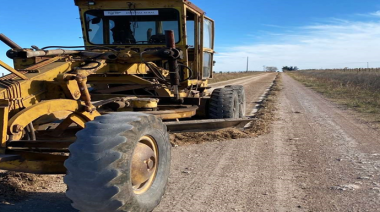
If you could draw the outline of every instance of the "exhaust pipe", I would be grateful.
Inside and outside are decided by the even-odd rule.
[[[172,87],[173,86],[175,98],[178,100],[180,100],[179,92],[178,88],[180,83],[179,80],[179,72],[178,63],[176,58],[169,58],[168,60],[169,70],[169,74]],[[172,30],[166,30],[165,33],[166,43],[166,47],[170,49],[175,49],[176,47],[175,42],[174,31]]]

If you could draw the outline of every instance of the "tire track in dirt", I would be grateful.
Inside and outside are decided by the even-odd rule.
[[[174,203],[169,210],[174,211],[189,211],[194,210],[194,203],[199,207],[203,207],[207,206],[205,200],[211,192],[212,187],[211,186],[215,180],[212,176],[210,179],[210,175],[215,176],[220,176],[224,162],[228,156],[231,147],[222,146],[215,146],[212,151],[207,153],[207,155],[203,154],[203,151],[195,151],[188,155],[185,160],[195,162],[184,166],[179,165],[184,163],[183,158],[179,161],[172,161],[177,164],[173,166],[181,166],[180,169],[172,170],[172,174],[175,173],[173,179],[170,183],[172,189],[169,193],[180,193],[180,196],[172,196],[172,200],[168,200]],[[184,190],[182,185],[187,183],[188,179],[191,179],[190,186],[187,186]],[[188,147],[192,149],[192,146]],[[209,170],[206,172],[203,170]]]
[[[375,205],[379,205],[379,201],[373,201],[376,199],[372,190],[376,177],[375,169],[360,162],[369,160],[368,155],[380,152],[379,143],[372,142],[378,138],[378,132],[374,131],[364,124],[355,119],[345,111],[338,109],[336,105],[332,104],[321,96],[303,86],[286,76],[284,76],[284,82],[287,86],[284,96],[280,101],[284,104],[282,107],[287,108],[287,113],[292,115],[286,119],[293,127],[288,129],[293,131],[290,139],[295,138],[291,141],[297,149],[295,157],[298,163],[301,167],[301,171],[297,176],[301,183],[300,185],[306,193],[304,204],[309,206],[310,210],[317,211],[347,211],[351,210],[370,211]],[[361,147],[371,146],[371,153]],[[369,178],[368,175],[374,176]]]

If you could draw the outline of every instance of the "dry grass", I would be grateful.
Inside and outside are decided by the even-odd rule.
[[[316,78],[323,81],[328,82],[339,83],[339,86],[356,88],[364,89],[376,92],[380,92],[380,70],[376,69],[368,69],[368,71],[364,70],[354,69],[334,69],[330,70],[311,70],[295,72],[306,76]]]
[[[259,74],[264,72],[251,71],[249,72],[238,72],[220,73],[214,73],[213,75],[213,79],[209,80],[209,83],[215,83],[223,81],[245,77]]]
[[[372,117],[371,121],[380,122],[380,71],[374,71],[370,72],[366,71],[357,71],[331,70],[311,70],[309,71],[301,71],[289,73],[289,75],[311,88],[324,95],[334,101],[349,108]]]
[[[270,128],[271,124],[274,119],[274,111],[276,110],[275,103],[276,102],[278,93],[281,89],[281,79],[279,74],[269,92],[267,97],[262,103],[254,118],[254,119],[250,128],[242,130],[235,128],[230,128],[218,130],[210,132],[196,132],[174,133],[170,135],[172,145],[179,145],[198,144],[206,142],[211,142],[227,140],[253,137],[268,133],[270,132]]]

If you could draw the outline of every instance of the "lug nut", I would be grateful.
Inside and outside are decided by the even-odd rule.
[[[144,162],[147,166],[148,170],[152,169],[154,166],[154,162],[150,157],[149,159],[144,161]]]

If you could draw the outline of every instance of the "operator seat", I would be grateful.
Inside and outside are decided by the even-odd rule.
[[[115,26],[111,29],[114,42],[112,43],[117,44],[134,44],[136,43],[136,39],[134,38],[133,33],[130,26],[131,25],[130,21],[123,19],[125,18],[120,18],[118,19],[114,19]]]

